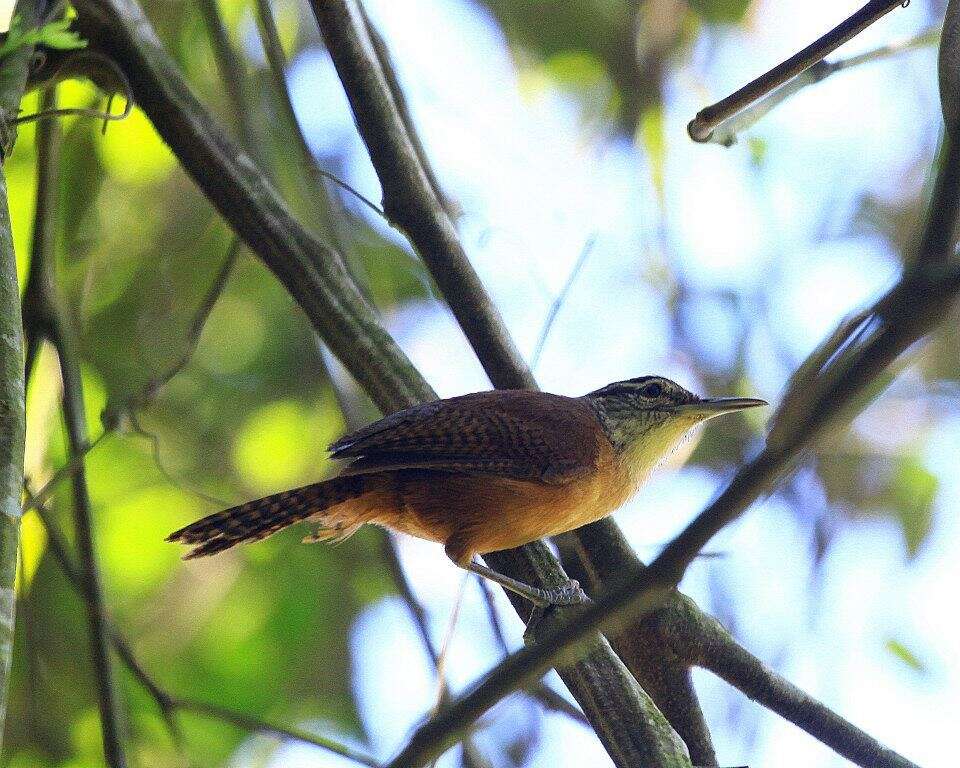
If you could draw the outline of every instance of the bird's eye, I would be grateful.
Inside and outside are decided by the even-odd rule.
[[[663,388],[661,384],[657,383],[651,383],[644,387],[641,394],[646,398],[653,399],[659,398],[663,392]]]

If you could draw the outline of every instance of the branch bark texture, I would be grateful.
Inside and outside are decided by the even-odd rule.
[[[0,745],[5,717],[14,632],[16,598],[14,588],[17,565],[23,474],[25,419],[24,349],[18,278],[7,198],[6,178],[0,164]],[[12,149],[16,129],[11,121],[17,114],[26,84],[33,47],[24,46],[0,59],[0,163]],[[45,0],[25,0],[15,6],[26,29],[34,26],[42,16],[46,6]]]

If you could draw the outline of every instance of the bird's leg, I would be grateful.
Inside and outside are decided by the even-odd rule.
[[[503,587],[527,599],[537,608],[544,609],[554,606],[574,605],[586,602],[588,598],[574,579],[561,586],[553,589],[546,589],[535,587],[500,573],[471,559],[462,567],[499,584]]]

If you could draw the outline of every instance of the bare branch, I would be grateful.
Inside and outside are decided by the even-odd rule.
[[[503,327],[502,321],[468,260],[451,221],[438,198],[422,165],[395,101],[359,8],[352,0],[312,0],[312,7],[351,105],[355,119],[383,188],[383,207],[390,221],[404,231],[427,265],[467,337],[495,386],[503,388],[528,388],[534,383],[530,372]]]
[[[940,37],[940,28],[932,27],[917,35],[887,44],[858,55],[834,61],[820,61],[734,115],[718,124],[710,133],[706,141],[729,147],[736,143],[740,134],[749,129],[776,107],[803,89],[821,82],[835,74],[863,64],[882,60],[937,43]]]
[[[711,132],[722,122],[730,118],[811,67],[849,40],[898,6],[909,4],[908,0],[871,0],[866,5],[818,40],[724,99],[700,111],[688,126],[688,132],[693,141],[706,142],[711,140]]]
[[[815,738],[855,764],[861,766],[889,766],[899,768],[917,768],[913,764],[892,750],[884,747],[870,736],[789,682],[765,667],[759,660],[736,643],[716,622],[712,622],[715,637],[701,637],[702,656],[698,664],[725,680],[759,703],[799,726]]]
[[[691,660],[677,650],[673,635],[676,613],[674,609],[675,598],[671,598],[663,607],[641,621],[633,622],[621,632],[610,635],[611,645],[628,666],[644,690],[648,692],[687,746],[692,762],[699,767],[718,765],[712,738],[690,678]],[[596,522],[556,538],[562,558],[593,599],[598,599],[605,591],[606,585],[625,578],[636,578],[646,566],[639,561],[620,530]]]
[[[24,452],[25,423],[24,342],[16,258],[14,250],[7,196],[6,177],[0,165],[0,743],[5,720],[15,624],[16,595],[14,589],[17,567]],[[17,114],[27,81],[34,46],[28,45],[11,52],[0,61],[0,164],[12,149],[17,130],[9,119]],[[47,5],[39,0],[19,2],[17,9],[24,24],[32,27],[41,16]]]
[[[596,236],[591,236],[584,245],[561,290],[551,305],[543,325],[531,358],[531,368],[535,370],[538,366],[545,344],[555,320],[573,285],[584,266],[596,241]]]

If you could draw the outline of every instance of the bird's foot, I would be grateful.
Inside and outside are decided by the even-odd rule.
[[[537,589],[537,599],[530,598],[534,604],[523,635],[524,642],[528,644],[535,642],[538,625],[555,607],[562,607],[585,604],[591,601],[576,580],[568,580],[564,585],[550,589]]]
[[[578,581],[572,579],[558,587],[550,589],[539,589],[538,592],[542,595],[543,599],[538,607],[547,608],[554,606],[565,606],[581,604],[586,602],[590,599],[580,587]],[[532,601],[537,605],[538,601]]]

